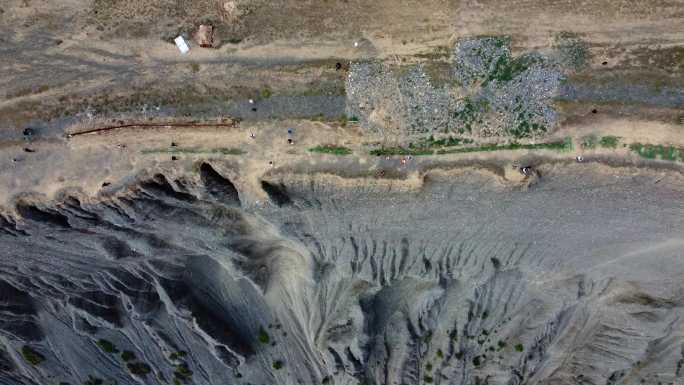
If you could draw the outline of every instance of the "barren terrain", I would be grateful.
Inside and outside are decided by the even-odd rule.
[[[287,0],[3,0],[0,13],[0,384],[108,385],[113,384],[270,384],[637,385],[684,385],[684,1],[605,1],[517,0],[511,1]],[[213,47],[201,47],[192,39],[200,24],[214,26]],[[180,34],[190,43],[190,52],[183,56],[172,42]]]

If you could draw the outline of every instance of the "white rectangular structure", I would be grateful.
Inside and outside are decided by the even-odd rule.
[[[178,36],[178,37],[174,39],[174,41],[176,45],[182,54],[184,54],[188,53],[190,49],[188,45],[182,36]]]

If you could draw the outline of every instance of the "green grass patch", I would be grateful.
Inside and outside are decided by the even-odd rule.
[[[669,146],[646,144],[636,143],[632,143],[629,147],[631,151],[637,153],[640,157],[648,159],[658,159],[670,161],[679,161],[684,162],[684,148],[679,148],[669,145]]]
[[[500,56],[495,64],[494,70],[489,75],[483,84],[484,85],[488,82],[494,80],[501,82],[506,82],[510,81],[528,69],[535,64],[541,62],[542,58],[536,55],[526,54],[528,55],[522,55],[513,59],[505,55]]]
[[[146,149],[142,150],[142,154],[157,154],[161,153],[174,154],[210,154],[233,155],[241,155],[246,153],[245,151],[240,149],[234,148],[217,148],[213,149],[191,148],[186,148],[173,147],[169,148]]]
[[[370,151],[370,155],[377,156],[384,156],[405,155],[420,156],[429,155],[433,155],[434,151],[430,149],[420,148],[391,147],[376,149]]]
[[[454,137],[450,136],[445,138],[436,139],[431,135],[428,139],[424,140],[422,144],[423,147],[431,147],[440,146],[445,147],[452,146],[456,146],[464,144],[473,144],[473,139]],[[412,146],[410,143],[409,147],[411,148]]]
[[[620,139],[620,137],[610,135],[608,136],[603,136],[599,141],[599,145],[604,148],[610,148],[614,149],[618,146]]]
[[[99,339],[96,344],[104,351],[108,353],[118,353],[118,351],[115,345],[111,342],[107,340],[103,339]]]
[[[309,148],[308,151],[312,152],[328,154],[337,155],[343,156],[352,154],[352,150],[346,147],[341,146],[327,145],[323,145],[325,146],[320,146]]]
[[[438,151],[438,154],[466,153],[475,152],[495,151],[506,150],[546,150],[567,151],[572,150],[573,147],[571,138],[566,138],[565,140],[557,142],[526,144],[514,143],[502,145],[492,144],[488,144],[475,147],[468,147],[445,150]]]
[[[475,100],[471,98],[467,97],[463,99],[463,107],[454,113],[454,119],[461,121],[463,125],[458,131],[462,134],[467,132],[471,132],[473,125],[477,123],[482,123],[482,113],[489,111],[489,102],[483,98]]]
[[[33,349],[27,345],[24,345],[21,350],[21,354],[25,361],[32,365],[37,365],[43,362],[45,358],[42,354]]]

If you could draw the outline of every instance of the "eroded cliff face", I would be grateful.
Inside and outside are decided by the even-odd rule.
[[[319,175],[273,174],[261,182],[271,201],[249,208],[240,202],[248,192],[238,191],[218,165],[202,163],[194,174],[180,177],[151,172],[115,192],[89,198],[73,192],[49,202],[34,196],[22,196],[0,219],[0,329],[1,335],[0,384],[116,383],[121,384],[483,384],[682,384],[684,380],[684,259],[682,255],[684,220],[684,191],[677,177],[621,170],[608,177],[597,169],[580,173],[573,167],[545,166],[540,182],[526,190],[500,183],[494,176],[472,171],[426,173],[415,186],[403,180],[351,179]]]

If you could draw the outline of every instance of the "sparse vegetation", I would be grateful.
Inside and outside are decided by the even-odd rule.
[[[576,33],[570,32],[560,32],[555,36],[555,40],[553,46],[559,53],[561,62],[566,65],[574,69],[582,69],[588,64],[590,57],[590,52],[587,45]]]
[[[348,122],[348,119],[346,115],[347,114],[342,114],[338,119],[339,124],[343,127],[347,127],[346,126]]]
[[[191,63],[190,66],[192,72],[194,73],[198,73],[200,69],[200,67],[199,63]]]
[[[342,156],[351,154],[352,150],[346,147],[341,146],[329,145],[320,146],[309,148],[309,152],[314,152],[328,154],[338,155]]]
[[[100,339],[97,341],[97,345],[104,351],[108,353],[118,353],[118,351],[115,345],[111,342],[105,339]]]
[[[436,353],[436,356],[441,359],[445,358],[444,357],[444,354],[442,350],[440,349],[438,349]]]
[[[610,148],[614,149],[618,146],[620,138],[616,136],[612,136],[608,135],[610,136],[604,136],[600,139],[599,144],[601,147],[606,148]]]
[[[43,355],[27,345],[24,345],[21,350],[21,354],[25,361],[32,365],[37,365],[43,362],[46,359]]]
[[[147,149],[140,151],[144,154],[166,153],[171,154],[210,154],[233,155],[241,155],[246,153],[245,151],[240,149],[234,148],[216,148],[212,149],[190,148],[184,148],[175,147],[171,148],[167,148]]]

